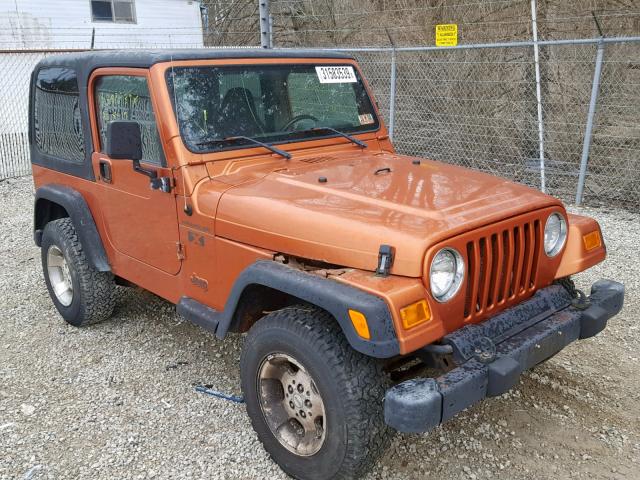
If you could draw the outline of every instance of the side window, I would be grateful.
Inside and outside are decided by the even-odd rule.
[[[303,114],[315,116],[319,121],[319,125],[342,125],[346,127],[357,127],[361,125],[359,120],[358,103],[352,83],[320,83],[316,75],[310,75],[306,73],[294,73],[289,74],[287,84],[292,118]]]
[[[36,147],[43,153],[72,162],[79,163],[84,162],[84,145],[81,116],[79,106],[79,93],[76,73],[73,69],[60,67],[50,67],[39,70],[36,80],[34,96],[34,134]]]
[[[113,75],[115,76],[102,76],[98,78],[95,84],[96,114],[101,144],[103,148],[106,143],[106,133],[109,122],[117,120],[128,120],[137,121],[141,127],[143,150],[143,161],[160,165],[165,165],[165,159],[159,137],[158,130],[149,92],[146,78],[137,76]]]

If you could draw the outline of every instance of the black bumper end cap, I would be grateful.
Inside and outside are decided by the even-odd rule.
[[[592,337],[601,332],[607,326],[607,321],[618,313],[622,308],[624,300],[624,285],[615,281],[607,280],[599,280],[592,285],[591,292],[591,305],[582,312],[580,323],[580,339],[584,339]]]
[[[504,394],[517,384],[523,369],[521,364],[514,359],[509,357],[500,357],[487,366],[488,370],[488,382],[486,396],[493,397]]]
[[[407,433],[420,433],[433,429],[441,423],[442,413],[442,397],[435,379],[429,378],[420,378],[422,379],[409,380],[395,386],[388,390],[385,397],[384,414],[386,424],[399,431]]]
[[[580,339],[590,338],[598,334],[606,327],[609,316],[607,315],[607,311],[603,308],[599,306],[592,306],[583,312],[581,319],[580,335]]]

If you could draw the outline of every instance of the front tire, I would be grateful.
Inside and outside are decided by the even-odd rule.
[[[386,378],[379,363],[375,359],[362,355],[351,348],[336,322],[327,312],[310,307],[294,306],[271,313],[256,323],[248,333],[241,357],[241,380],[248,414],[259,438],[270,455],[287,474],[300,479],[358,478],[373,464],[386,447],[392,434],[383,419],[383,401],[386,383]]]
[[[80,243],[71,219],[63,218],[48,223],[45,227],[42,238],[41,247],[42,266],[47,288],[55,306],[65,321],[74,326],[78,327],[98,322],[112,316],[115,304],[115,282],[111,272],[99,272],[88,261]]]

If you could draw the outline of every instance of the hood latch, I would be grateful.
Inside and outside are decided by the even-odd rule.
[[[395,249],[393,246],[382,244],[384,245],[380,245],[378,258],[378,262],[376,270],[376,276],[380,276],[385,277],[389,276],[391,268],[392,267],[395,255]]]

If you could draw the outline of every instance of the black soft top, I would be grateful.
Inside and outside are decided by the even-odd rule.
[[[129,67],[148,68],[155,64],[163,62],[188,60],[227,59],[242,59],[281,58],[285,59],[304,58],[351,59],[350,55],[334,52],[291,49],[282,50],[274,49],[217,49],[202,48],[198,49],[180,49],[146,50],[140,49],[89,51],[60,54],[49,56],[40,61],[37,68],[44,66],[54,66],[74,68],[80,78],[84,72],[88,77],[94,69],[104,67]]]
[[[303,58],[336,59],[353,59],[349,55],[333,52],[290,49],[283,50],[269,49],[227,49],[199,48],[201,49],[153,50],[134,49],[124,50],[102,50],[66,53],[48,56],[39,62],[32,73],[30,97],[29,132],[31,159],[32,163],[90,180],[95,180],[91,159],[93,147],[87,102],[87,90],[89,77],[95,69],[103,67],[123,67],[148,68],[157,63],[183,60],[280,58],[285,59]],[[77,75],[79,95],[79,111],[82,122],[83,145],[85,160],[81,163],[76,163],[42,153],[35,147],[34,140],[33,101],[35,80],[39,69],[48,67],[60,67],[73,69]]]

